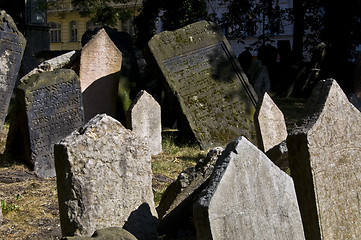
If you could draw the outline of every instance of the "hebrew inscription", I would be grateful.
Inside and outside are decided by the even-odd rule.
[[[21,119],[14,123],[12,120],[10,132],[14,128],[22,129],[24,124],[27,128],[21,132],[26,135],[23,139],[28,139],[29,142],[25,143],[25,148],[21,151],[25,156],[25,160],[30,163],[36,173],[43,177],[50,177],[55,176],[53,149],[53,145],[68,135],[76,129],[82,126],[84,117],[81,97],[80,82],[75,72],[71,70],[61,69],[50,72],[39,73],[33,75],[18,87],[18,92],[21,99],[17,99],[19,116],[24,115],[26,120]],[[17,151],[16,144],[12,144],[12,151]]]
[[[16,34],[17,33],[17,29],[12,30],[7,28],[7,31],[3,31],[1,26],[0,28],[0,132],[8,110],[10,100],[16,81],[20,67],[22,57],[26,42],[24,37],[20,33]],[[14,29],[16,27],[11,18],[3,11],[0,14],[0,25],[3,20],[4,21],[13,22],[8,25],[13,25]]]

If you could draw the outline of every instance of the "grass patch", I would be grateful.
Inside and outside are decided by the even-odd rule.
[[[177,131],[165,131],[162,135],[162,147],[163,151],[159,155],[152,157],[153,184],[154,199],[156,206],[158,205],[163,193],[172,181],[176,180],[176,179],[181,172],[187,168],[195,166],[198,160],[202,158],[206,155],[206,151],[201,150],[199,144],[194,142],[184,142],[184,140],[180,140],[180,138]]]

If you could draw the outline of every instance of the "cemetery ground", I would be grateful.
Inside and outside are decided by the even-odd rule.
[[[13,162],[5,161],[1,159],[0,164],[0,197],[3,216],[3,221],[0,227],[0,240],[10,239],[60,239],[61,235],[57,196],[56,181],[56,177],[43,179],[37,177],[29,171],[27,167],[21,164]],[[162,153],[152,158],[153,184],[153,189],[155,204],[158,205],[161,198],[162,194],[170,183],[177,179],[178,175],[185,169],[195,165],[197,161],[207,154],[207,150],[201,150],[198,144],[185,141],[181,141],[176,130],[163,131]],[[304,105],[304,99],[274,99],[275,102],[284,113],[288,131],[299,118]],[[9,128],[8,124],[4,124],[0,137],[0,158],[3,158],[2,154],[5,149],[7,132]]]

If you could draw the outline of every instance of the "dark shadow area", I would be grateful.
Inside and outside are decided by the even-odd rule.
[[[152,215],[149,205],[147,203],[143,203],[135,210],[131,213],[128,219],[124,225],[123,228],[132,234],[139,240],[154,240],[158,238],[157,229],[158,219]]]
[[[115,118],[116,112],[116,107],[118,87],[119,77],[119,72],[105,76],[95,81],[89,86],[85,90],[82,94],[82,99],[84,110],[84,114],[85,122],[87,122],[93,117],[97,114],[107,113],[106,114]]]

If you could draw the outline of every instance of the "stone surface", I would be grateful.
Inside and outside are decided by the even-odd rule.
[[[97,114],[105,113],[110,116],[115,117],[116,113],[117,92],[122,60],[122,54],[109,37],[104,29],[102,29],[82,48],[80,62],[80,73],[79,71],[82,93],[85,118],[86,123],[88,121]]]
[[[283,113],[281,111],[273,101],[270,96],[265,92],[264,95],[260,97],[259,101],[256,107],[256,112],[254,116],[254,120],[256,128],[257,140],[257,144],[259,148],[264,152],[266,152],[274,147],[274,146],[278,145],[287,138],[287,130],[285,121]]]
[[[139,92],[132,104],[131,104],[127,113],[127,127],[133,131],[138,137],[146,142],[152,155],[156,155],[162,152],[162,138],[161,133],[162,129],[161,122],[161,108],[157,101],[149,94],[143,90]]]
[[[38,66],[28,73],[23,77],[22,77],[21,81],[23,81],[32,75],[36,73],[46,72],[51,71],[58,69],[65,68],[69,68],[79,57],[79,53],[74,50],[51,59],[41,62]]]
[[[293,177],[305,230],[306,239],[361,239],[361,210],[360,206],[361,180],[361,150],[360,146],[361,138],[361,131],[360,127],[361,119],[360,113],[349,101],[335,80],[327,80],[318,82],[305,108],[306,112],[303,123],[294,128],[287,139],[291,172]]]
[[[55,156],[60,216],[62,232],[64,236],[89,236],[97,229],[109,227],[122,227],[131,233],[139,239],[157,239],[157,234],[156,230],[157,220],[153,201],[152,182],[151,157],[148,147],[129,130],[124,127],[116,120],[105,114],[94,116],[85,126],[71,134],[55,146]]]
[[[158,77],[165,78],[167,96],[176,96],[181,109],[178,113],[178,123],[180,128],[191,130],[203,149],[225,145],[242,134],[251,140],[255,140],[255,133],[253,119],[257,98],[253,90],[235,57],[228,42],[216,25],[205,21],[201,21],[171,32],[166,31],[155,35],[148,43],[149,53],[148,59],[154,59],[161,73]],[[176,108],[176,103],[172,103],[171,107]]]
[[[23,35],[18,30],[12,18],[4,11],[0,11],[0,132],[1,132],[4,121],[7,114],[10,101],[17,79],[21,63],[22,58],[26,45],[26,41]]]
[[[288,172],[289,170],[288,151],[286,140],[284,140],[279,144],[270,149],[265,153],[268,158],[283,171]]]
[[[283,172],[277,167],[258,149],[245,138],[242,136],[229,144],[217,161],[216,165],[207,188],[201,193],[193,209],[193,217],[197,233],[197,239],[304,239],[303,229],[292,178]]]
[[[66,237],[62,239],[64,240],[91,240],[95,239],[100,240],[137,240],[137,238],[133,235],[127,231],[121,228],[117,227],[108,227],[110,228],[106,228],[95,231],[93,235],[90,237],[81,237],[77,236],[73,237]]]
[[[74,71],[66,69],[60,69],[54,71],[35,74],[31,76],[25,81],[20,83],[16,91],[16,98],[15,109],[12,113],[10,126],[5,154],[11,159],[15,159],[26,162],[36,174],[42,177],[51,177],[55,176],[53,145],[76,129],[82,126],[84,121],[79,78]]]
[[[189,196],[209,178],[214,168],[215,163],[218,158],[221,154],[224,148],[219,147],[210,150],[207,155],[207,156],[199,160],[196,166],[188,168],[184,171],[178,176],[177,180],[170,184],[163,194],[161,200],[157,209],[159,219],[161,219],[175,208],[184,200]]]

